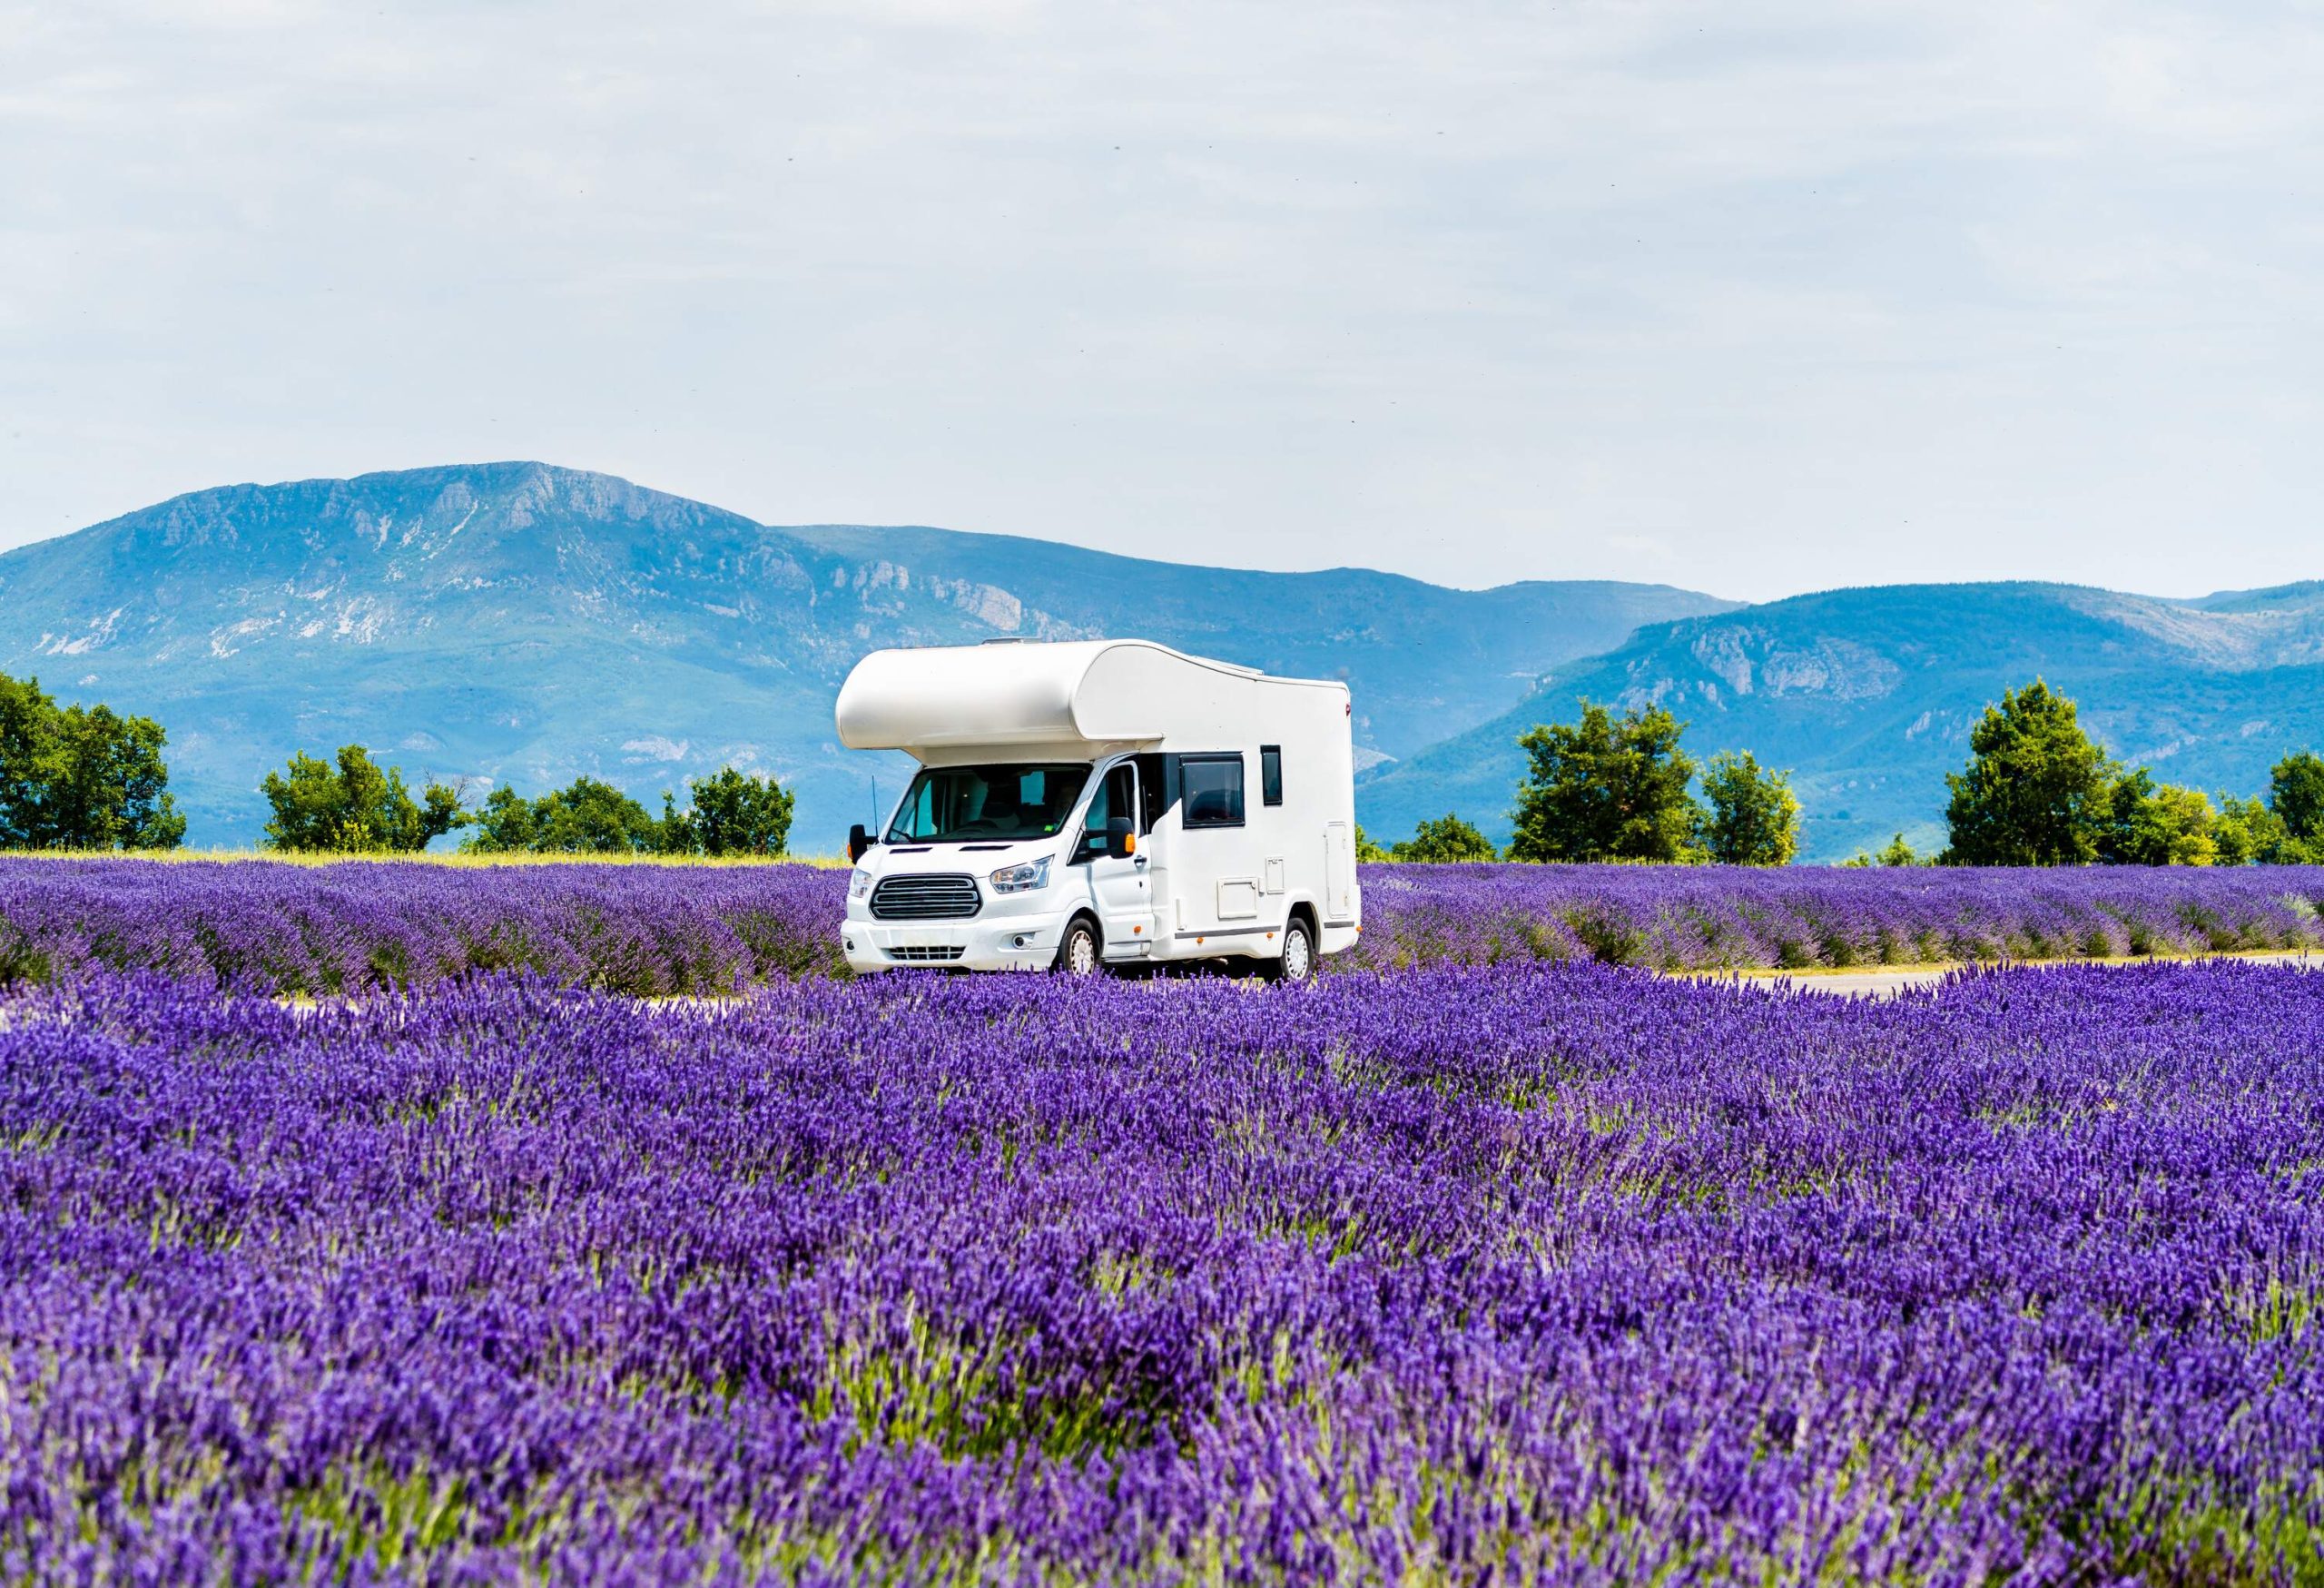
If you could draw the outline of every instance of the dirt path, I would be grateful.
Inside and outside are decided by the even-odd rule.
[[[1743,984],[1792,988],[1846,997],[1890,998],[1910,988],[1932,985],[1965,966],[1955,964],[1925,967],[1873,967],[1857,970],[1748,971],[1736,973],[1733,979]],[[2171,958],[2173,962],[2191,962],[2198,959],[2234,960],[2242,962],[2283,965],[2303,970],[2324,970],[2324,952],[2294,950],[2257,952]],[[2036,961],[2021,962],[2018,968],[2038,970],[2065,965],[2090,964],[2128,966],[2160,962],[2158,957],[2102,961]]]

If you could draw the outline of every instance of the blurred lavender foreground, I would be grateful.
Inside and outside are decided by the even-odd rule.
[[[370,861],[308,867],[262,861],[178,863],[0,858],[0,983],[60,981],[94,969],[153,970],[212,984],[323,997],[439,982],[477,971],[521,970],[566,984],[645,995],[726,993],[779,976],[843,973],[835,940],[847,873],[797,864],[718,868],[578,863],[505,867]],[[1988,962],[2324,946],[2324,868],[1976,870],[1474,865],[1364,868],[1365,937],[1338,969],[1521,959],[1585,960],[1689,970]]]
[[[2324,1569],[2324,975],[2218,964],[1975,974],[1881,1006],[1664,979],[1592,965],[1446,968],[1278,989],[1219,979],[1132,983],[1022,978],[783,981],[736,1003],[669,1006],[497,981],[304,1011],[162,981],[93,980],[0,996],[1,1570],[10,1580],[818,1582],[2314,1582]]]

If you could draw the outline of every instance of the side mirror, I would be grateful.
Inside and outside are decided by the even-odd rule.
[[[1115,817],[1108,820],[1106,831],[1106,853],[1111,858],[1121,858],[1132,855],[1136,849],[1135,824],[1128,817]]]
[[[849,837],[847,853],[851,863],[859,862],[873,843],[865,826],[859,823],[852,826]]]

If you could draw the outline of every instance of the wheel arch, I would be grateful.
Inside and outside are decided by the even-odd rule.
[[[1303,920],[1308,930],[1311,943],[1319,953],[1321,950],[1321,912],[1314,902],[1303,895],[1295,895],[1285,915],[1286,925],[1293,920]]]

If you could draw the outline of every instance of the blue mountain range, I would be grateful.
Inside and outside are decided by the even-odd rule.
[[[2171,601],[2075,586],[2006,583],[1844,589],[1644,626],[1616,649],[1554,667],[1532,694],[1487,722],[1359,778],[1359,811],[1382,832],[1404,833],[1419,819],[1458,809],[1505,843],[1514,790],[1526,767],[1515,738],[1536,722],[1571,720],[1583,698],[1624,706],[1662,704],[1689,724],[1683,744],[1699,758],[1722,749],[1749,749],[1766,764],[1792,769],[1803,808],[1802,858],[1837,859],[1902,833],[1925,853],[1943,846],[1944,774],[1965,764],[1970,726],[2004,689],[2043,676],[2078,702],[2083,725],[2119,758],[2149,766],[2159,780],[2245,795],[2265,790],[2270,766],[2290,750],[2324,745],[2324,583]]]
[[[266,819],[258,783],[291,753],[362,741],[407,773],[505,782],[530,794],[587,772],[646,797],[726,763],[775,773],[799,791],[795,844],[828,852],[872,809],[875,778],[892,794],[900,762],[844,752],[833,740],[832,705],[847,670],[864,651],[886,646],[1133,634],[1283,674],[1344,677],[1353,687],[1361,761],[1384,764],[1508,709],[1551,667],[1615,646],[1642,623],[1728,610],[1733,604],[1664,586],[1533,582],[1465,592],[1358,568],[1290,575],[1195,567],[1022,538],[914,528],[773,526],[603,475],[516,461],[204,490],[0,556],[0,668],[58,695],[157,716],[169,730],[172,784],[197,844],[253,842]]]
[[[2173,601],[2077,587],[2015,583],[1849,588],[1749,607],[1663,585],[1535,581],[1471,592],[1356,568],[1293,575],[1200,567],[1021,538],[911,527],[773,526],[603,475],[514,461],[204,490],[0,556],[0,672],[37,676],[51,693],[157,716],[169,730],[172,784],[197,843],[251,843],[266,818],[259,781],[291,754],[361,741],[407,772],[541,790],[587,772],[647,798],[726,763],[775,773],[799,791],[797,844],[826,852],[897,783],[900,762],[844,752],[832,738],[832,702],[852,661],[878,646],[1136,635],[1285,675],[1345,678],[1355,698],[1360,818],[1381,839],[1454,810],[1502,840],[1524,760],[1515,738],[1534,722],[1571,719],[1580,700],[1667,705],[1688,721],[1690,751],[1747,748],[1794,774],[1806,810],[1804,858],[1835,859],[1900,830],[1926,848],[1940,840],[1944,773],[1963,762],[1969,724],[2003,688],[2041,675],[2081,701],[2085,720],[2113,751],[2174,782],[2250,793],[2286,750],[2324,744],[2324,582]]]

